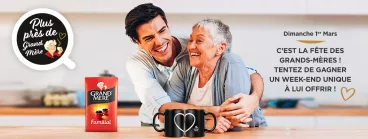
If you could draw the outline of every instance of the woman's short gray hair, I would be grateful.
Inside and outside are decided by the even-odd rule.
[[[192,28],[198,28],[202,27],[209,31],[211,33],[211,37],[213,38],[215,46],[222,42],[226,42],[227,44],[226,52],[230,52],[232,43],[232,36],[228,25],[224,24],[222,21],[215,19],[204,19],[195,24]]]
[[[53,44],[57,45],[57,42],[54,40],[48,40],[50,41],[46,41],[44,45],[44,47],[47,51],[48,49],[48,45],[49,47],[50,43],[55,43]]]
[[[98,88],[100,85],[104,85],[104,82],[98,82],[97,84]]]

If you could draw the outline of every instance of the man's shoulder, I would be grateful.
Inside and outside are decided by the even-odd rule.
[[[179,65],[187,67],[188,66],[190,66],[190,62],[189,55],[187,54],[183,55],[182,55],[180,59],[177,60],[179,61],[177,61]]]
[[[180,75],[183,75],[189,73],[192,69],[192,65],[191,67],[189,57],[188,55],[184,55],[184,56],[179,59],[178,58],[177,65],[175,67],[174,72],[176,73],[180,73]]]
[[[187,45],[188,41],[189,43],[189,38],[187,37],[180,36],[178,37],[174,36],[183,44],[181,45]]]
[[[181,50],[177,57],[179,59],[183,57],[188,54],[187,49],[187,45],[189,41],[189,38],[182,35],[178,36],[180,35],[176,36],[173,36],[180,42]]]
[[[149,59],[150,57],[150,56],[141,50],[137,50],[133,52],[129,57],[129,59],[137,60],[142,59]]]
[[[177,35],[172,35],[181,42],[188,42],[189,41],[189,37],[184,35],[180,35],[176,34]]]
[[[150,56],[140,50],[136,50],[133,54],[130,55],[126,63],[127,66],[136,67],[143,67],[141,66],[149,68],[154,66],[156,64],[152,63],[154,62]]]

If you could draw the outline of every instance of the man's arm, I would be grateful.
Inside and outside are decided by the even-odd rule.
[[[203,109],[207,112],[211,112],[215,114],[216,116],[220,114],[219,113],[220,107],[218,106],[197,106],[190,104],[181,103],[175,102],[168,102],[170,103],[166,103],[162,105],[159,109],[159,111],[163,113],[166,109],[174,109],[172,108],[177,109]]]
[[[250,76],[251,82],[251,88],[250,95],[254,96],[255,97],[259,98],[259,102],[260,101],[263,95],[264,85],[264,84],[263,80],[261,76],[256,69],[253,68],[247,65],[246,66],[246,67]]]
[[[159,112],[164,113],[165,110],[168,109],[202,109],[206,111],[206,112],[210,112],[216,114],[214,115],[218,116],[220,111],[220,107],[218,106],[197,106],[189,104],[174,102],[164,103],[159,109]],[[164,118],[163,116],[159,116],[159,118],[160,122],[164,122]],[[207,117],[211,117],[210,115]]]
[[[262,78],[259,73],[255,73],[250,76],[251,80],[251,88],[250,95],[257,97],[260,102],[263,95],[264,87],[264,83]]]
[[[241,83],[243,84],[240,79],[242,74],[240,73],[244,73],[244,77],[242,78],[246,78],[246,75],[242,66],[245,63],[239,62],[237,64],[233,63],[230,67],[229,65],[230,70],[226,71],[229,77],[229,71],[232,71],[236,73],[236,77],[231,75],[231,79],[235,81],[234,83],[230,83],[227,85],[231,86],[234,85],[239,86],[242,88],[230,94],[238,94],[236,95],[231,97],[224,102],[221,106],[221,116],[225,116],[231,119],[232,123],[236,125],[239,125],[235,123],[249,121],[248,117],[254,112],[259,105],[263,92],[263,81],[261,77],[257,72],[256,70],[248,66],[244,66],[249,70],[247,71],[248,75],[248,79],[250,79],[250,86],[248,83],[250,90],[245,89],[249,87],[245,85],[235,85],[237,84]],[[229,90],[230,89],[226,90],[231,92],[231,89]]]
[[[170,98],[158,82],[154,77],[150,70],[141,62],[138,59],[132,58],[127,61],[126,66],[127,71],[131,79],[134,86],[136,92],[142,104],[146,105],[146,114],[148,114],[152,116],[152,118],[154,114],[158,112],[161,105],[166,103],[171,102]]]
[[[255,109],[255,108],[259,106],[260,101],[263,95],[264,85],[263,80],[259,73],[254,69],[247,66],[248,70],[248,72],[252,75],[250,76],[251,84],[251,88],[250,95],[246,94],[241,94],[234,96],[230,98],[226,101],[226,104],[223,104],[221,110],[223,112],[222,115],[230,116],[232,115],[236,115],[242,113],[248,113],[247,116],[252,113]],[[234,102],[239,102],[235,104],[234,103]],[[235,111],[238,110],[238,112]]]
[[[221,108],[222,114],[223,115],[229,116],[234,115],[238,115],[243,113],[244,117],[239,116],[235,119],[239,120],[242,118],[247,117],[258,107],[260,102],[263,95],[263,93],[264,85],[263,80],[259,73],[254,72],[250,77],[251,83],[251,87],[250,94],[243,93],[232,97],[227,100],[225,104],[222,104],[223,107]],[[237,102],[236,104],[233,102]]]

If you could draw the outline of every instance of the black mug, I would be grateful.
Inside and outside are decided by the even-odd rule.
[[[185,131],[185,136],[188,137],[204,137],[205,135],[205,131],[211,132],[215,129],[216,125],[216,116],[212,113],[208,112],[207,114],[204,110],[200,109],[187,109],[189,110],[185,110],[185,126],[186,130]],[[205,129],[205,116],[208,116],[206,115],[211,115],[214,119],[214,125],[211,130]]]
[[[165,110],[165,112],[163,113],[156,113],[153,118],[153,125],[154,129],[158,132],[160,132],[164,131],[164,136],[167,137],[183,137],[184,135],[184,110],[178,109],[173,109],[171,110]],[[156,122],[156,116],[158,116],[159,115],[163,115],[164,117],[164,129],[157,129],[155,125],[156,125],[155,120]]]

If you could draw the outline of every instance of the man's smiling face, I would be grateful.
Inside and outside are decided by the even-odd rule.
[[[138,35],[139,41],[136,41],[139,47],[149,54],[153,56],[157,61],[164,65],[166,65],[171,61],[174,59],[173,44],[171,33],[167,25],[161,17],[160,15],[151,20],[150,22],[143,24],[138,27],[137,27],[136,31]]]

